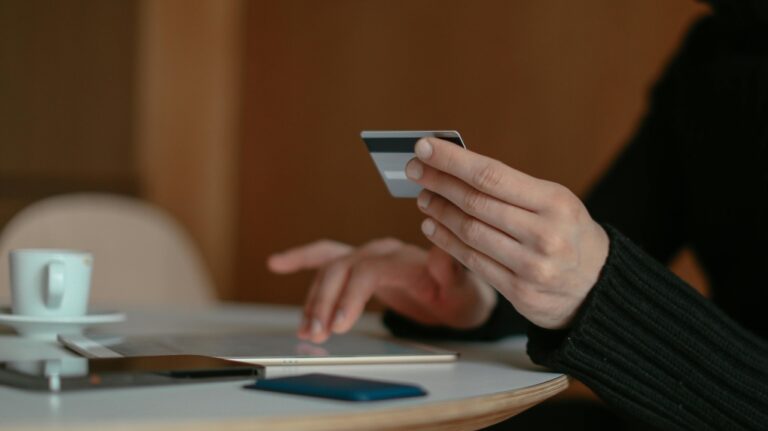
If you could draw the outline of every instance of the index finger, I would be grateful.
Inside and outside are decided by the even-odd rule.
[[[283,252],[274,254],[269,257],[267,262],[271,271],[278,273],[289,273],[305,269],[314,269],[323,266],[332,261],[351,252],[352,248],[351,246],[338,242],[329,240],[321,240],[309,244],[293,248]]]
[[[417,158],[426,164],[448,174],[458,178],[478,190],[510,204],[534,211],[538,211],[544,207],[544,199],[547,183],[508,166],[501,162],[460,147],[452,143],[436,138],[430,137],[421,139],[416,143],[415,151]]]

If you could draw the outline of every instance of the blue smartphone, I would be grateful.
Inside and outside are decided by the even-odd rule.
[[[364,379],[316,373],[258,380],[253,384],[244,386],[245,388],[284,393],[335,399],[351,401],[370,401],[422,396],[428,393],[422,388],[415,385]]]

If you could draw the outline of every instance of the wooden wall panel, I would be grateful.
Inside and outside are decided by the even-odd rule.
[[[426,245],[418,231],[420,217],[413,201],[390,199],[357,134],[364,129],[459,129],[470,147],[534,175],[563,183],[581,194],[610,161],[631,132],[643,108],[646,91],[701,6],[686,0],[578,1],[490,0],[470,1],[448,0],[281,0],[248,3],[244,101],[244,133],[239,160],[239,209],[236,282],[239,299],[273,302],[300,302],[309,283],[309,275],[278,277],[267,273],[264,262],[268,253],[325,236],[357,244],[377,236],[393,236]]]
[[[138,51],[136,82],[137,101],[136,128],[138,161],[145,198],[169,211],[190,233],[202,252],[222,299],[231,298],[235,226],[236,151],[239,137],[240,101],[239,95],[244,17],[242,0],[144,0],[139,2]]]
[[[135,57],[136,7],[133,2],[110,0],[2,0],[0,4],[0,227],[22,207],[38,199],[54,194],[90,190],[137,193],[137,184],[133,135],[133,76]]]

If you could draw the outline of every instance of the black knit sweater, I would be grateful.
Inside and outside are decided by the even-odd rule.
[[[605,225],[610,238],[610,251],[601,275],[568,330],[550,331],[527,324],[502,296],[488,321],[479,329],[464,331],[420,326],[393,313],[385,313],[385,323],[398,335],[490,340],[528,329],[528,353],[534,361],[578,378],[616,409],[664,429],[768,429],[768,304],[762,299],[768,286],[768,0],[712,1],[715,12],[696,23],[653,92],[650,109],[631,143],[585,201],[593,217]],[[685,245],[693,249],[710,278],[712,297],[708,301],[663,266]]]

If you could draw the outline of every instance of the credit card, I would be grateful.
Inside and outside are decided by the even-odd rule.
[[[391,195],[398,198],[416,198],[422,189],[420,185],[409,180],[405,173],[405,166],[411,159],[415,157],[414,150],[416,142],[422,137],[434,137],[448,141],[460,146],[466,148],[460,135],[457,131],[363,131],[360,136],[365,143],[372,158]]]

